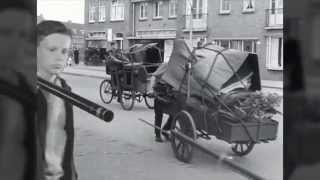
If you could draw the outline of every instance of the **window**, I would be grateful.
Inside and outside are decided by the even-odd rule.
[[[105,22],[106,18],[106,7],[104,6],[99,6],[99,22]]]
[[[96,10],[95,12],[96,8],[95,6],[90,6],[89,9],[89,23],[94,23],[95,21],[95,16]]]
[[[244,40],[243,43],[243,51],[254,53],[256,53],[257,45],[256,41],[250,40]]]
[[[154,3],[154,18],[161,18],[162,17],[161,14],[161,9],[162,1],[158,1]]]
[[[223,14],[229,14],[231,11],[231,7],[230,0],[220,0],[220,13]]]
[[[233,49],[242,50],[242,41],[240,40],[231,40],[230,43],[230,48]]]
[[[271,12],[272,14],[276,14],[277,12],[278,11],[283,8],[283,0],[271,0],[271,5],[270,6]]]
[[[204,6],[204,1],[206,0],[193,0],[192,7],[194,11],[193,14],[193,19],[201,19],[203,16],[205,11]]]
[[[177,6],[177,0],[170,0],[169,5],[169,17],[176,17],[176,13],[177,9],[176,4]]]
[[[147,19],[147,11],[146,13],[147,9],[147,3],[141,3],[140,6],[140,19]]]
[[[229,40],[221,40],[219,43],[219,45],[225,48],[229,48]]]
[[[243,3],[243,12],[253,12],[255,8],[255,0],[244,0]]]
[[[111,21],[113,21],[124,20],[124,3],[123,3],[119,0],[112,0],[111,9]]]
[[[280,37],[267,37],[267,68],[273,70],[283,70],[283,39]]]
[[[241,40],[241,39],[239,40],[234,39],[230,40],[214,40],[213,43],[219,46],[221,46],[225,48],[236,49],[242,51],[244,51],[252,53],[256,53],[257,51],[257,40],[245,40],[247,39]]]

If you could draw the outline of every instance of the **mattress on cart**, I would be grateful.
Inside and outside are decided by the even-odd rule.
[[[222,92],[226,89],[232,90],[232,87],[237,87],[237,84],[243,85],[243,82],[248,82],[248,84],[252,90],[260,90],[261,86],[259,73],[257,56],[249,53],[231,49],[223,49],[225,48],[213,44],[209,44],[202,48],[197,48],[193,51],[192,45],[183,40],[175,40],[173,50],[169,61],[165,71],[162,69],[161,76],[161,80],[171,85],[174,89],[183,93],[187,93],[186,66],[188,62],[192,62],[192,67],[190,79],[190,88],[191,94],[195,94],[200,95],[204,93],[209,96],[212,96],[212,92]]]

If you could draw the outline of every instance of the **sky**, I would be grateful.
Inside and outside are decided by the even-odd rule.
[[[37,0],[37,15],[43,14],[44,19],[49,20],[67,21],[70,20],[73,22],[78,23],[84,23],[84,0]]]

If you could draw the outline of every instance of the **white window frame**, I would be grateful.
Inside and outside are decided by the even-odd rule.
[[[255,10],[255,0],[247,0],[243,0],[243,12],[254,12]],[[251,1],[252,5],[252,8],[246,8],[246,6],[250,5],[248,3]]]
[[[192,6],[194,9],[194,13],[193,11],[194,15],[192,17],[192,19],[201,19],[206,18],[203,16],[206,16],[207,12],[207,0],[200,0],[196,0],[196,4],[193,4],[193,0],[192,2]],[[200,7],[200,1],[202,2],[202,7]],[[190,9],[189,11],[191,11]]]
[[[106,20],[106,6],[102,5],[99,5],[99,22],[105,22]]]
[[[170,0],[169,3],[169,16],[170,18],[177,17],[177,0]],[[175,14],[172,14],[172,10],[174,13]]]
[[[163,2],[161,1],[155,1],[153,5],[153,18],[156,19],[161,19],[162,17],[162,15],[160,14]]]
[[[229,0],[220,0],[220,14],[230,14],[231,12],[231,1]],[[224,1],[228,1],[229,2],[228,7],[229,5],[229,9],[223,9],[223,7]]]
[[[89,6],[89,21],[87,22],[92,23],[96,22],[95,21],[95,15],[96,7],[94,6]]]
[[[255,46],[257,48],[257,44],[258,40],[256,39],[244,39],[246,38],[234,39],[223,38],[219,39],[214,39],[212,42],[216,45],[221,46],[221,41],[228,41],[228,48],[232,49],[231,48],[231,42],[234,41],[240,41],[240,46],[242,47],[238,48],[236,49],[242,51],[243,51],[256,54],[257,53],[257,49],[256,49],[256,53],[254,50],[255,50]],[[244,41],[253,41],[250,43],[252,43],[251,47],[252,47],[250,51],[245,51],[244,48]]]
[[[272,70],[283,70],[283,37],[277,37],[269,36],[270,37],[266,37],[266,63],[267,69]],[[279,48],[277,50],[277,54],[276,58],[272,58],[272,46],[273,48],[272,40],[276,39],[279,43],[279,39],[281,38],[282,39],[280,47],[281,47],[281,65],[277,64],[279,63],[279,55],[278,57]]]
[[[121,0],[113,0],[111,3],[110,16],[110,20],[113,21],[122,21],[124,20],[125,4],[121,2],[119,1]]]
[[[140,20],[144,20],[147,19],[147,5],[149,4],[145,3],[141,3],[139,7],[139,18]]]

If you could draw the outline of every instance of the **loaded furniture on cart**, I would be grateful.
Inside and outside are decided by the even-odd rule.
[[[173,117],[173,121],[171,125],[171,131],[180,132],[195,141],[198,138],[210,139],[213,136],[232,145],[231,149],[236,155],[243,156],[251,152],[255,144],[264,143],[275,140],[277,135],[278,126],[278,122],[272,119],[273,115],[277,113],[275,108],[279,103],[279,97],[273,94],[266,96],[261,93],[261,85],[259,72],[258,59],[258,55],[231,49],[227,49],[211,44],[207,44],[202,47],[194,48],[183,40],[175,40],[172,54],[168,63],[160,66],[154,74],[158,82],[154,85],[154,92],[157,98],[165,103],[164,112]],[[171,133],[170,138],[172,147],[176,158],[184,162],[191,162],[193,151],[193,146],[185,140],[175,136],[175,133]]]
[[[133,108],[135,101],[141,102],[143,99],[148,108],[153,109],[154,100],[154,96],[152,92],[152,74],[158,67],[163,61],[160,50],[156,45],[156,43],[152,43],[148,44],[136,44],[132,46],[128,50],[119,53],[115,55],[109,55],[106,62],[106,73],[112,78],[103,80],[100,86],[100,96],[103,102],[107,104],[111,102],[114,97],[121,97],[118,100],[124,110],[130,110]]]

